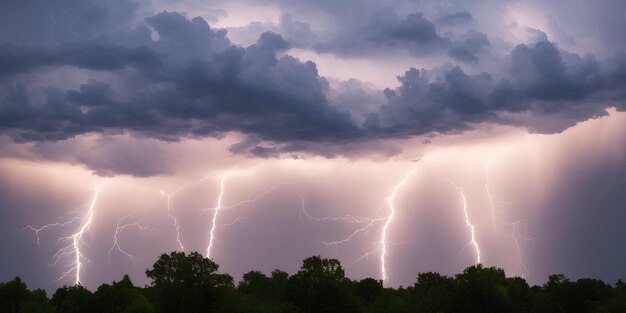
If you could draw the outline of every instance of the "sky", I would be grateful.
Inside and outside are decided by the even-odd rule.
[[[150,283],[144,273],[162,253],[200,251],[237,280],[249,270],[296,272],[304,258],[314,255],[339,259],[351,279],[373,277],[392,287],[413,285],[419,272],[434,271],[451,276],[476,263],[503,268],[509,276],[522,276],[532,284],[544,284],[549,274],[562,273],[571,278],[592,277],[611,283],[626,278],[626,227],[626,94],[626,19],[626,3],[620,0],[584,1],[493,0],[445,1],[409,0],[282,1],[101,0],[9,0],[0,2],[0,282],[20,275],[30,287],[50,290],[77,282],[91,289],[129,274],[137,285]]]

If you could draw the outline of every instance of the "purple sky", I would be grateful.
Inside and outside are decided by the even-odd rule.
[[[128,273],[137,284],[148,283],[143,271],[162,253],[178,250],[203,252],[238,279],[244,271],[281,269],[294,273],[308,255],[339,258],[351,278],[384,278],[387,286],[412,285],[418,272],[435,271],[451,275],[476,262],[499,267],[539,285],[552,273],[563,273],[572,278],[595,277],[611,283],[625,278],[626,196],[626,45],[623,1],[390,1],[296,1],[266,0],[224,1],[159,0],[149,1],[113,0],[11,1],[0,3],[0,247],[0,281],[19,275],[32,287],[55,288],[78,280],[90,289]]]

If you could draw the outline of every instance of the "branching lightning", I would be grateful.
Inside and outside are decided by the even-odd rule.
[[[117,221],[116,226],[115,232],[113,238],[114,238],[113,243],[109,249],[107,254],[108,259],[107,263],[110,263],[111,259],[111,255],[114,250],[116,250],[121,253],[125,255],[132,261],[138,260],[132,254],[121,247],[119,243],[119,235],[123,233],[127,228],[136,228],[140,230],[149,230],[149,228],[142,225],[140,221],[132,223],[121,223],[138,212],[135,211],[121,218]]]
[[[176,240],[178,244],[181,251],[185,250],[181,240],[180,237],[180,225],[178,219],[172,214],[171,207],[171,200],[174,195],[180,190],[189,185],[189,183],[180,187],[173,193],[171,195],[166,193],[162,191],[159,193],[167,198],[167,212],[168,216],[172,219],[175,229],[176,233]]]
[[[79,220],[81,219],[77,217],[75,217],[65,222],[59,223],[53,223],[45,225],[39,228],[36,228],[31,225],[28,225],[22,229],[22,231],[29,230],[33,231],[36,237],[36,241],[39,248],[40,246],[40,233],[45,231],[51,228],[58,227],[62,228]]]
[[[490,174],[489,176],[491,166],[491,162],[489,162],[485,167],[485,183],[484,187],[488,198],[490,208],[492,225],[494,232],[497,228],[496,225],[495,208],[495,204],[493,198],[493,197],[490,186]]]
[[[209,235],[209,243],[207,248],[206,257],[210,258],[211,254],[211,250],[214,242],[215,232],[217,224],[217,220],[219,213],[222,208],[222,201],[225,189],[225,183],[227,179],[231,174],[225,174],[220,181],[220,191],[219,195],[217,199],[217,205],[213,208],[214,212],[212,220],[212,223]]]
[[[83,253],[82,248],[85,244],[84,239],[84,235],[89,229],[93,222],[98,197],[104,181],[95,187],[94,193],[88,207],[87,211],[83,217],[75,217],[65,222],[48,224],[38,228],[29,225],[23,228],[34,231],[39,246],[40,242],[40,233],[54,227],[64,227],[80,220],[79,230],[68,236],[59,238],[57,243],[66,241],[69,242],[66,246],[58,250],[53,257],[54,261],[52,265],[56,265],[61,262],[61,259],[65,257],[71,257],[72,261],[69,269],[60,275],[59,280],[62,280],[71,274],[74,274],[74,284],[81,284],[81,272],[84,263],[89,261]]]
[[[470,231],[471,235],[471,239],[468,244],[470,244],[474,247],[476,258],[475,264],[481,263],[481,252],[478,244],[476,240],[475,225],[471,223],[469,216],[467,200],[463,189],[455,185],[454,183],[450,182],[453,186],[458,194],[461,201],[464,215],[465,223]]]
[[[527,238],[522,236],[519,232],[517,228],[519,223],[523,222],[521,220],[513,223],[502,223],[504,224],[511,227],[512,229],[510,235],[514,243],[516,249],[517,257],[525,273],[530,273],[523,259],[520,246],[519,243],[519,239],[532,240],[531,238]],[[524,277],[523,273],[521,277]]]
[[[232,209],[247,204],[254,203],[267,196],[281,187],[292,183],[291,182],[281,183],[267,190],[261,194],[251,199],[242,200],[232,205],[223,205],[223,198],[226,191],[226,180],[234,174],[231,170],[220,178],[220,191],[218,195],[215,207],[201,210],[204,212],[213,211],[213,215],[211,221],[211,225],[209,233],[209,243],[207,247],[206,254],[207,258],[210,258],[216,236],[219,215],[220,211],[227,209]],[[226,226],[232,225],[242,220],[247,221],[257,228],[268,232],[268,230],[257,225],[248,218],[241,217],[237,217],[234,221],[221,225]]]
[[[407,173],[392,189],[390,194],[386,197],[384,202],[388,208],[389,212],[387,216],[380,218],[372,218],[358,217],[351,215],[332,217],[327,216],[319,218],[311,215],[305,208],[304,197],[301,196],[302,205],[300,215],[317,222],[343,222],[347,224],[357,225],[356,229],[342,239],[331,241],[321,241],[322,244],[329,246],[336,246],[347,243],[359,235],[367,233],[378,223],[383,223],[379,240],[372,244],[377,247],[363,254],[350,264],[352,265],[376,253],[380,253],[380,269],[382,280],[386,281],[388,277],[388,271],[386,267],[386,260],[388,256],[388,245],[393,243],[388,238],[388,233],[396,211],[394,202],[399,194],[402,187],[407,184],[411,177],[415,174],[418,165],[416,163]]]
[[[518,226],[523,220],[519,220],[511,223],[507,222],[500,222],[500,224],[510,227],[511,231],[507,235],[511,237],[516,250],[516,253],[518,261],[521,265],[525,273],[530,273],[523,259],[519,242],[521,238],[528,240],[532,240],[524,237],[518,232]],[[497,230],[497,219],[495,214],[496,210],[496,202],[490,186],[491,184],[490,174],[493,161],[491,161],[486,164],[485,169],[485,189],[489,203],[491,212],[492,223],[494,230]]]
[[[337,248],[344,247],[347,243],[370,236],[366,248],[367,252],[357,258],[352,264],[375,255],[380,266],[380,276],[384,284],[388,282],[390,275],[388,264],[390,257],[390,245],[396,244],[389,239],[398,211],[396,204],[401,193],[416,174],[419,164],[416,163],[390,188],[387,195],[382,199],[376,212],[369,217],[363,217],[354,215],[317,217],[306,210],[304,196],[300,196],[302,205],[300,216],[312,221],[326,223],[341,223],[349,226],[341,237],[326,241],[318,241],[323,245]],[[90,203],[82,207],[85,212],[76,211],[59,222],[49,224],[39,227],[27,226],[22,229],[34,232],[38,247],[41,243],[40,236],[52,228],[72,227],[75,231],[71,235],[59,238],[57,243],[67,244],[53,255],[53,265],[66,262],[67,258],[72,258],[68,270],[61,273],[59,280],[73,277],[74,284],[81,284],[84,265],[90,261],[85,254],[85,235],[93,225],[98,199],[103,183],[99,183],[95,188]],[[214,257],[220,227],[233,225],[243,221],[263,230],[269,230],[255,224],[250,218],[239,216],[227,224],[220,220],[220,212],[240,206],[252,204],[265,197],[287,183],[279,184],[255,197],[237,202],[231,205],[225,204],[224,198],[227,193],[227,184],[234,184],[229,180],[236,172],[232,170],[219,177],[206,177],[198,181],[187,182],[169,193],[160,190],[160,194],[166,198],[167,215],[172,222],[176,233],[176,241],[181,252],[186,250],[181,237],[181,222],[173,207],[174,197],[184,189],[210,179],[219,180],[219,194],[211,202],[215,201],[215,207],[199,210],[203,212],[211,211],[212,217],[204,219],[210,221],[206,251],[206,258]],[[520,266],[528,273],[527,267],[523,260],[520,239],[526,239],[519,231],[519,224],[523,221],[508,222],[503,212],[498,207],[504,203],[497,198],[498,188],[494,187],[490,175],[492,161],[485,164],[484,191],[486,195],[490,212],[491,224],[495,233],[501,232],[506,236],[510,236],[516,250]],[[130,229],[148,230],[143,220],[129,221],[138,211],[134,211],[117,220],[112,243],[108,250],[108,262],[111,263],[111,256],[118,253],[127,257],[132,261],[138,260],[128,247],[120,246],[120,236]],[[448,181],[453,187],[461,204],[465,224],[471,237],[461,252],[471,246],[475,256],[474,263],[479,264],[482,260],[482,253],[477,238],[477,225],[472,222],[468,201],[464,189]]]
[[[301,208],[300,217],[304,216],[309,219],[314,221],[321,222],[335,222],[340,221],[349,224],[364,225],[359,227],[343,239],[332,241],[319,241],[323,244],[329,246],[336,246],[348,242],[358,235],[358,234],[367,232],[373,227],[376,222],[384,221],[384,218],[369,218],[357,217],[350,215],[339,217],[326,217],[318,218],[314,217],[306,211],[305,206],[305,201],[303,196],[300,196],[302,205]]]
[[[82,224],[78,232],[77,232],[71,236],[72,240],[72,245],[74,250],[75,260],[74,264],[75,268],[70,271],[75,271],[75,284],[81,284],[80,276],[82,267],[82,260],[84,259],[88,261],[83,254],[80,249],[83,242],[83,237],[85,233],[88,229],[92,223],[95,210],[95,206],[103,183],[101,183],[96,187],[93,198],[89,207],[86,218]],[[69,271],[65,273],[70,273]]]
[[[410,171],[404,176],[402,180],[395,185],[390,194],[386,197],[386,201],[389,209],[389,213],[386,219],[381,233],[380,242],[380,247],[381,251],[380,256],[381,275],[383,282],[386,282],[388,275],[386,264],[386,260],[388,252],[387,246],[388,240],[388,230],[393,219],[394,218],[396,209],[395,210],[394,202],[400,190],[409,180],[413,176],[417,169],[417,164],[412,167]]]
[[[167,193],[162,190],[159,191],[161,195],[166,197],[167,201],[166,207],[168,215],[172,221],[175,229],[176,235],[176,240],[178,244],[181,251],[185,251],[185,249],[181,239],[181,234],[180,223],[177,217],[173,215],[172,211],[171,202],[173,197],[179,192],[190,186],[199,184],[209,179],[215,179],[209,176],[195,182],[191,181],[184,184],[175,189],[172,193]]]

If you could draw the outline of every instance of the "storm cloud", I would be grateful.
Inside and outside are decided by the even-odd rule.
[[[486,33],[472,30],[447,38],[439,34],[436,25],[418,11],[402,17],[390,8],[375,6],[367,11],[367,19],[329,41],[312,45],[311,49],[340,56],[369,53],[379,50],[406,50],[418,57],[439,51],[462,63],[457,65],[448,63],[429,69],[411,68],[398,77],[399,87],[380,90],[378,97],[360,93],[357,105],[352,90],[339,95],[312,61],[304,61],[290,55],[291,42],[274,32],[263,32],[254,44],[244,47],[231,43],[226,30],[211,27],[202,17],[189,18],[184,14],[166,11],[143,17],[139,5],[121,0],[104,9],[96,3],[75,5],[67,1],[60,3],[37,2],[27,6],[20,2],[8,2],[3,5],[12,13],[47,11],[65,18],[63,23],[46,25],[52,28],[40,45],[7,35],[0,39],[0,131],[17,142],[65,140],[81,134],[129,132],[141,136],[171,141],[187,138],[220,137],[229,132],[244,133],[267,146],[243,145],[230,151],[262,156],[275,156],[300,150],[314,153],[318,143],[333,145],[384,139],[406,138],[434,133],[456,133],[472,129],[477,123],[492,123],[528,127],[531,131],[548,133],[559,132],[578,122],[604,115],[608,106],[623,108],[624,57],[601,61],[589,53],[583,56],[564,50],[546,37],[514,46],[488,68],[496,72],[481,71],[479,55],[492,45]],[[68,68],[81,71],[88,79],[78,84],[49,81],[50,73]],[[445,27],[472,22],[475,18],[466,11],[440,15],[437,22]],[[312,34],[309,25],[284,16],[280,23],[294,34]],[[40,34],[42,25],[28,25],[10,18],[5,26],[30,29],[30,34]],[[547,117],[543,123],[536,120]]]

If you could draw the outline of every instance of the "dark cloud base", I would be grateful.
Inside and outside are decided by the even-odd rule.
[[[471,129],[473,124],[485,122],[523,126],[538,132],[557,132],[580,121],[606,114],[605,108],[611,106],[624,110],[625,58],[617,57],[614,62],[597,60],[593,55],[580,56],[566,51],[546,39],[532,44],[518,44],[504,60],[504,78],[495,79],[490,73],[469,74],[457,65],[438,72],[410,68],[399,79],[399,88],[383,90],[386,98],[380,107],[366,113],[365,122],[358,122],[346,105],[329,102],[329,82],[317,72],[316,63],[301,61],[284,53],[292,45],[276,33],[264,32],[254,44],[246,48],[232,45],[225,30],[214,29],[200,17],[190,19],[177,12],[162,12],[140,20],[135,6],[120,0],[101,8],[97,2],[71,6],[72,1],[58,3],[38,2],[29,7],[15,1],[4,4],[6,12],[22,13],[45,9],[65,18],[63,23],[46,25],[23,25],[13,19],[2,22],[2,27],[22,28],[24,38],[43,36],[41,27],[50,26],[52,30],[37,44],[6,35],[0,41],[0,131],[18,142],[62,140],[87,133],[128,132],[162,140],[176,140],[187,137],[219,137],[228,132],[239,132],[255,138],[233,147],[230,151],[264,157],[301,150],[311,150],[311,143],[325,143],[333,145],[382,139],[406,138],[432,133],[455,133]],[[435,25],[418,12],[402,18],[390,10],[376,10],[366,24],[348,38],[341,34],[333,43],[315,48],[338,54],[349,53],[340,44],[366,51],[374,46],[403,47],[417,54],[443,49],[453,58],[472,65],[479,62],[477,55],[491,44],[484,32],[468,31],[462,40],[452,40],[439,36]],[[78,87],[50,87],[41,89],[32,84],[43,74],[61,68],[72,68],[92,73],[108,73],[112,79],[91,79]],[[510,118],[510,113],[565,119],[564,126],[543,125]],[[462,12],[439,17],[439,24],[452,25],[473,21],[471,14]],[[270,143],[267,147],[249,143],[262,141]],[[291,24],[307,28],[289,19]],[[129,12],[119,8],[135,8]],[[39,85],[51,82],[37,81]]]

